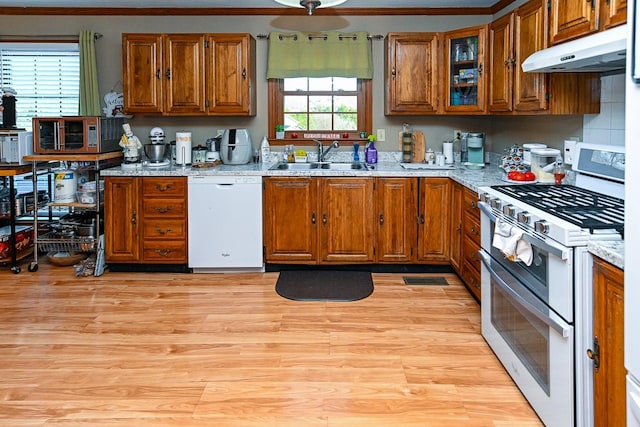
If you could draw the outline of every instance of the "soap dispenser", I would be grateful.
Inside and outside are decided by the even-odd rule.
[[[371,141],[367,146],[367,148],[365,154],[365,162],[368,164],[376,164],[378,160],[378,153],[373,141]]]
[[[359,143],[355,142],[353,145],[354,149],[353,160],[354,164],[356,162],[359,162]]]

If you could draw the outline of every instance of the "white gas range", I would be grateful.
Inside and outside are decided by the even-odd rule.
[[[592,258],[587,249],[588,242],[593,239],[618,240],[624,236],[624,200],[611,194],[621,195],[624,191],[624,147],[578,144],[576,185],[539,185],[533,184],[480,187],[482,284],[482,334],[546,426],[593,426],[593,383],[592,362],[586,354],[593,341]],[[503,234],[505,230],[522,244],[520,258],[505,256],[504,248],[496,244],[496,233]]]

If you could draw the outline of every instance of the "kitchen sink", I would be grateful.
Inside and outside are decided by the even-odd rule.
[[[337,162],[314,162],[312,163],[278,163],[270,168],[272,170],[290,170],[295,171],[320,169],[323,170],[366,170],[367,168],[365,164],[361,162],[347,162],[343,163]]]

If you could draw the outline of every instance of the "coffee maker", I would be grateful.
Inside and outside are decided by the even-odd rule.
[[[484,133],[468,133],[467,138],[467,167],[475,167],[479,168],[484,167],[484,144],[485,138]]]

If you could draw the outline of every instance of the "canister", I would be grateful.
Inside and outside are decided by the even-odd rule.
[[[198,146],[193,148],[192,153],[192,161],[194,164],[199,163],[204,163],[206,160],[206,156],[207,148],[203,146],[199,145]]]
[[[556,163],[556,159],[560,156],[560,150],[551,148],[544,148],[540,149],[531,149],[531,170],[536,176],[538,182],[545,183],[554,183],[554,178],[553,171]]]
[[[527,143],[523,144],[523,162],[526,166],[531,164],[531,150],[536,149],[542,149],[547,148],[547,144],[537,143]]]

